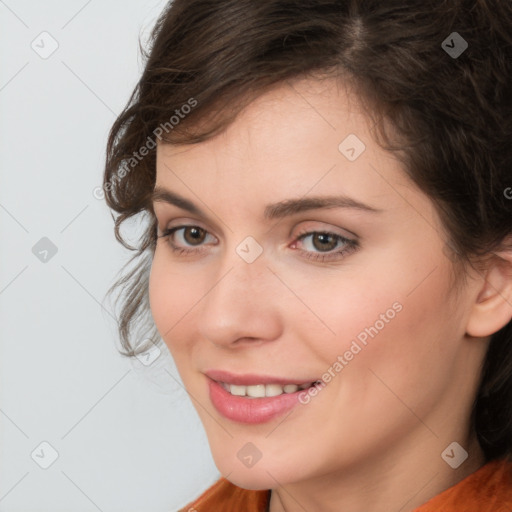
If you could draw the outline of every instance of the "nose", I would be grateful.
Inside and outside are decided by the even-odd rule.
[[[217,275],[215,280],[201,302],[201,307],[198,312],[198,329],[203,337],[219,347],[237,347],[250,342],[272,341],[280,337],[282,330],[282,318],[279,303],[280,299],[279,282],[267,266],[263,256],[251,263],[247,263],[235,254],[233,258],[229,258],[222,267],[222,272]]]

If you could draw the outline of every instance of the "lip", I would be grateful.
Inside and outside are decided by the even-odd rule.
[[[210,400],[217,411],[226,418],[232,421],[244,424],[257,424],[264,423],[283,415],[299,404],[299,395],[307,390],[300,389],[293,393],[286,393],[273,397],[250,398],[231,395],[220,383],[226,383],[238,385],[277,384],[284,386],[288,384],[302,385],[316,382],[318,378],[305,379],[301,378],[293,379],[287,379],[280,377],[266,375],[248,374],[239,375],[223,370],[210,369],[204,372],[207,379]]]
[[[318,378],[304,379],[299,378],[297,379],[285,379],[279,377],[251,374],[238,375],[222,370],[209,370],[204,372],[205,375],[216,382],[221,382],[238,385],[242,385],[273,384],[278,384],[283,386],[289,384],[295,384],[299,385],[312,383],[318,380]]]
[[[221,386],[217,381],[207,378],[210,400],[217,411],[226,418],[232,421],[244,424],[259,424],[267,422],[284,414],[292,409],[299,404],[299,395],[307,390],[299,390],[293,393],[284,393],[278,396],[272,397],[251,398],[232,395]]]

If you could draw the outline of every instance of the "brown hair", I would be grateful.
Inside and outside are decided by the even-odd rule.
[[[148,279],[156,238],[156,224],[150,199],[156,176],[156,140],[186,144],[201,142],[221,132],[251,100],[281,82],[310,76],[339,76],[356,85],[358,93],[378,119],[375,127],[386,144],[380,143],[404,162],[406,171],[419,188],[431,198],[442,219],[455,274],[506,247],[512,231],[512,3],[506,0],[199,0],[173,0],[161,14],[152,33],[143,73],[126,107],[112,126],[108,142],[104,183],[107,204],[119,214],[115,221],[116,239],[135,252],[131,264],[110,291],[120,290],[119,334],[126,356],[138,353],[132,341],[142,340],[141,325],[149,326]],[[512,321],[492,336],[473,409],[472,422],[487,460],[512,454]],[[119,230],[124,221],[145,212],[149,217],[145,230],[136,247],[130,247]],[[384,126],[388,122],[398,136],[393,142]]]

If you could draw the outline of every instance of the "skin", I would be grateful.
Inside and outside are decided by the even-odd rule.
[[[371,135],[369,119],[352,90],[331,79],[307,79],[280,85],[251,103],[222,135],[192,146],[160,145],[157,150],[157,184],[185,197],[206,212],[204,217],[160,201],[153,203],[160,236],[168,227],[197,226],[208,232],[198,243],[183,231],[158,239],[150,279],[150,302],[154,320],[177,365],[178,371],[203,423],[217,468],[235,484],[248,489],[272,489],[270,512],[308,510],[359,512],[409,512],[476,470],[485,462],[470,426],[469,417],[490,335],[512,318],[510,279],[498,270],[470,274],[458,296],[452,284],[452,262],[446,255],[442,224],[430,200],[408,179],[400,163],[376,144]],[[376,323],[397,302],[403,307],[308,404],[298,406],[288,415],[260,425],[240,425],[221,416],[209,401],[205,370],[212,369],[286,377],[297,381],[320,378],[347,351],[358,334]],[[341,208],[315,209],[270,221],[262,218],[266,204],[293,198],[345,194],[382,211],[377,213]],[[312,236],[298,241],[299,234],[324,230],[359,241],[359,247],[342,255],[334,253],[345,246],[341,241],[327,249],[333,257],[325,262],[305,257],[326,254]],[[355,134],[367,147],[352,163],[337,148],[348,134]],[[440,455],[455,440],[470,454],[467,460],[453,470]],[[246,263],[235,250],[248,235],[254,238],[264,251],[253,263]],[[249,441],[261,452],[262,458],[249,469],[237,458],[238,451]],[[198,252],[185,255],[172,252],[170,243]]]

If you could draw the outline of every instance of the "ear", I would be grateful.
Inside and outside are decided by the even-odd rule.
[[[498,331],[512,320],[512,248],[505,251],[495,253],[485,273],[485,280],[478,291],[477,296],[473,304],[466,329],[467,334],[474,337],[486,337],[491,335]]]

